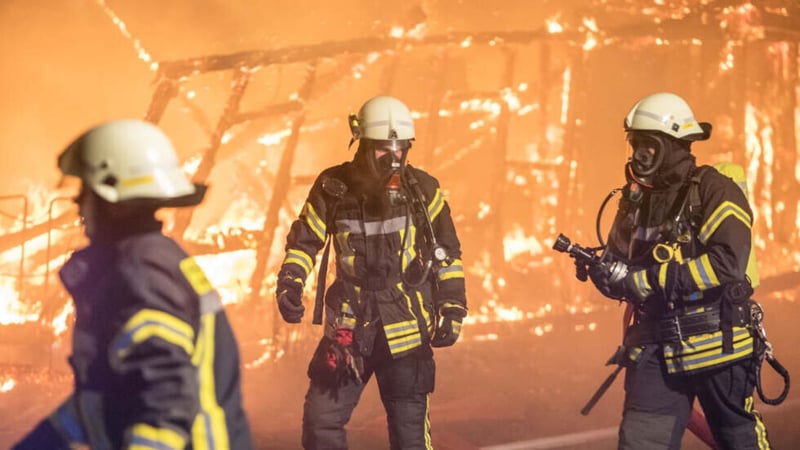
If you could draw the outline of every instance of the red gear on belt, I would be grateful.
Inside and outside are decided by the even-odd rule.
[[[336,370],[339,364],[337,354],[333,347],[336,346],[346,348],[352,344],[353,340],[353,329],[339,328],[335,330],[334,343],[328,350],[327,355],[327,364],[331,370]],[[350,356],[349,352],[345,352],[345,365],[349,365],[349,360]]]

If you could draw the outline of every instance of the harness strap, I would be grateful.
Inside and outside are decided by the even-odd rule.
[[[324,292],[325,292],[328,263],[331,241],[330,232],[326,236],[326,240],[325,247],[320,264],[318,275],[316,290],[315,307],[314,307],[312,324],[317,325],[322,324],[323,306]]]
[[[706,306],[706,311],[685,315],[681,315],[652,321],[644,320],[631,326],[626,334],[624,345],[629,346],[638,346],[644,344],[654,344],[680,341],[688,337],[692,336],[720,331],[723,323],[722,317],[726,315],[721,306],[721,302]],[[730,319],[725,321],[732,327],[736,326],[741,327],[749,325],[749,320],[744,313],[731,315]],[[723,341],[726,339],[723,333]]]
[[[755,368],[756,382],[756,387],[758,395],[763,402],[770,405],[778,405],[784,401],[788,394],[790,386],[790,377],[787,369],[782,365],[778,361],[772,354],[771,352],[767,352],[765,359],[770,365],[783,379],[784,383],[784,387],[781,393],[776,398],[767,398],[763,391],[761,380],[761,362],[757,363]]]
[[[771,405],[777,405],[783,402],[788,394],[790,386],[790,377],[787,369],[774,357],[771,343],[767,339],[763,324],[764,312],[760,304],[754,300],[750,300],[750,309],[752,330],[755,334],[754,339],[758,344],[754,349],[755,367],[755,373],[756,389],[759,396],[764,403]],[[782,391],[777,397],[770,399],[763,392],[761,380],[761,368],[765,358],[770,365],[783,379],[784,383],[784,387]]]

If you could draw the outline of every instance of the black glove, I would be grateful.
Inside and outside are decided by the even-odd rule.
[[[623,283],[611,281],[611,274],[606,265],[603,264],[589,265],[588,272],[589,277],[598,290],[605,296],[611,299],[618,300],[623,300],[625,297],[625,291]]]
[[[445,347],[452,346],[459,338],[463,318],[466,314],[466,310],[460,307],[450,307],[442,309],[440,313],[441,318],[431,342],[431,347]]]
[[[576,269],[576,277],[579,281],[583,282],[587,281],[589,273],[589,266],[584,262],[586,261],[576,258],[575,257],[574,261]]]
[[[626,268],[626,272],[623,278],[612,281],[612,275],[606,264],[598,265],[589,266],[589,276],[592,281],[600,292],[607,297],[616,300],[626,300],[637,306],[643,304],[646,299],[657,287],[649,272],[643,269]],[[641,280],[646,280],[651,289],[642,290],[637,282],[637,278]]]
[[[301,278],[292,277],[291,275],[287,274],[280,277],[277,286],[277,301],[279,310],[284,320],[288,323],[299,323],[304,315],[305,308],[302,303],[303,282]]]

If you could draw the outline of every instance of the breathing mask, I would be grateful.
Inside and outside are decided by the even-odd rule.
[[[666,155],[670,149],[670,143],[668,138],[657,133],[633,132],[628,132],[628,142],[632,150],[632,154],[627,164],[627,170],[632,178],[638,183],[645,186],[652,187],[654,179],[657,173],[662,166]]]
[[[401,177],[410,143],[409,141],[389,140],[384,141],[373,141],[372,147],[372,151],[375,175],[383,186],[389,201],[391,205],[397,205],[402,201],[401,184]]]

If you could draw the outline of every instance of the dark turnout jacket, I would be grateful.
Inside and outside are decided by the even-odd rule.
[[[286,253],[281,272],[305,281],[314,268],[317,255],[330,234],[335,251],[336,278],[325,294],[328,331],[355,316],[355,337],[362,354],[369,354],[376,327],[383,327],[392,356],[396,358],[414,351],[427,344],[433,329],[435,313],[445,309],[455,310],[462,317],[466,312],[465,287],[460,245],[447,203],[436,179],[422,170],[407,166],[403,175],[405,201],[375,207],[383,195],[382,186],[375,189],[362,187],[356,164],[349,162],[326,169],[318,176],[297,219],[292,225],[286,241]],[[448,259],[442,264],[434,264],[426,279],[420,282],[425,273],[422,261],[432,258],[425,240],[428,227],[421,210],[424,206],[430,218],[434,236],[447,253]],[[340,199],[325,189],[329,179],[341,180],[349,189]],[[414,193],[409,183],[417,182],[422,194],[418,207],[414,206]]]
[[[72,354],[69,360],[74,372],[75,391],[48,419],[28,436],[29,447],[34,449],[37,437],[51,442],[37,441],[49,448],[69,448],[69,444],[83,443],[93,449],[252,449],[249,428],[242,406],[240,386],[240,364],[237,344],[219,298],[200,268],[173,240],[160,233],[160,223],[153,223],[150,231],[135,233],[107,244],[94,244],[73,254],[60,272],[62,282],[74,299],[76,316]],[[57,433],[47,432],[42,429],[54,429]]]

